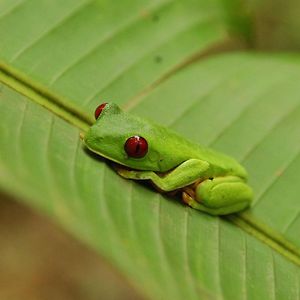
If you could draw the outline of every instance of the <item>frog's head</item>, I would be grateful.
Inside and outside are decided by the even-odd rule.
[[[88,149],[110,160],[134,169],[158,171],[165,171],[174,167],[182,161],[182,158],[168,153],[170,146],[168,148],[169,140],[173,136],[164,129],[149,121],[127,113],[122,111],[115,103],[104,103],[97,107],[95,114],[96,121],[91,127],[84,137],[84,141]]]

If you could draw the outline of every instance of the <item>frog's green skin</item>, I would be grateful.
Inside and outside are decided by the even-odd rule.
[[[221,215],[236,212],[246,208],[251,202],[253,196],[251,188],[246,184],[247,174],[244,168],[232,158],[223,154],[196,144],[188,140],[167,128],[147,120],[122,111],[118,106],[108,102],[97,120],[84,137],[84,143],[90,150],[118,164],[117,172],[123,177],[138,180],[151,180],[158,189],[166,192],[175,191],[182,191],[184,202],[192,207],[214,215]],[[133,158],[128,156],[124,149],[124,145],[127,139],[136,135],[143,137],[148,143],[148,152],[143,158]]]

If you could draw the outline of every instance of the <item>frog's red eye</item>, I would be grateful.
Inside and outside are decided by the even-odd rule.
[[[129,138],[128,138],[124,146],[124,148],[129,157],[140,158],[145,156],[148,150],[148,146],[147,142],[143,137],[137,136],[133,136]]]
[[[105,107],[107,103],[103,103],[97,107],[94,114],[95,116],[96,121],[100,115],[102,111]]]

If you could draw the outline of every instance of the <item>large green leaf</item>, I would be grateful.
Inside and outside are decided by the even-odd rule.
[[[189,298],[222,296],[227,299],[240,299],[241,295],[251,298],[287,295],[293,300],[296,296],[299,280],[299,258],[286,247],[277,243],[260,228],[251,227],[237,218],[233,219],[241,228],[235,226],[227,220],[208,216],[183,206],[179,202],[168,199],[136,183],[119,178],[105,163],[90,156],[83,149],[79,140],[79,130],[33,102],[3,86],[1,98],[2,123],[1,130],[1,185],[13,193],[22,193],[30,203],[38,206],[57,219],[76,234],[104,253],[151,295],[155,297]],[[279,211],[291,222],[299,207],[295,200],[295,186],[278,192],[284,193],[284,201],[275,200],[271,208],[263,209],[273,192],[269,185],[278,190],[280,185],[297,178],[297,172],[283,172],[280,177],[273,171],[293,161],[290,165],[292,169],[297,168],[296,161],[292,159],[299,148],[299,140],[293,134],[299,132],[299,103],[297,81],[298,68],[288,59],[262,57],[235,54],[217,57],[195,65],[160,86],[135,107],[136,112],[155,118],[185,133],[195,140],[208,144],[215,140],[215,147],[232,154],[241,159],[249,152],[247,161],[257,160],[255,167],[248,164],[251,181],[257,194],[256,204],[250,213],[275,227],[282,219],[276,219]],[[199,124],[197,131],[189,129],[193,122]],[[275,158],[274,148],[269,149],[269,138],[277,149]],[[275,138],[278,133],[283,133],[285,140]],[[181,113],[175,109],[170,109],[170,104],[180,108]],[[157,111],[155,101],[159,101],[161,110]],[[199,89],[190,89],[197,81]],[[214,84],[209,84],[213,78],[217,79]],[[265,163],[271,171],[267,173]],[[264,147],[263,154],[258,150]],[[296,242],[298,236],[292,235]]]
[[[0,55],[2,68],[18,74],[23,80],[41,90],[59,94],[60,99],[65,98],[65,102],[74,102],[78,108],[87,107],[93,108],[100,97],[116,98],[119,103],[123,103],[166,74],[179,66],[214,43],[223,41],[227,36],[226,25],[228,20],[236,20],[228,15],[222,0],[205,1],[191,0],[184,1],[160,0],[102,1],[73,0],[63,1],[33,1],[24,1],[10,9],[0,20],[0,30],[1,46]],[[12,1],[5,1],[11,5]]]
[[[207,49],[226,40],[228,29],[242,23],[247,25],[247,18],[230,13],[239,1],[124,1],[116,3],[109,1],[3,1],[0,5],[0,64],[1,68],[0,79],[7,85],[1,85],[0,100],[1,121],[0,160],[0,184],[2,189],[17,196],[22,200],[42,210],[115,263],[137,286],[151,297],[161,299],[245,299],[299,299],[300,242],[298,238],[300,226],[298,194],[300,135],[300,103],[298,82],[300,61],[297,55],[269,55],[236,53],[205,58],[197,63],[192,61]],[[211,217],[184,206],[176,199],[169,199],[143,185],[120,178],[100,159],[90,155],[83,148],[79,139],[79,132],[88,128],[94,108],[104,96],[114,100],[126,109],[151,118],[173,128],[197,142],[211,146],[234,156],[247,167],[256,196],[254,206],[246,212],[227,218]]]

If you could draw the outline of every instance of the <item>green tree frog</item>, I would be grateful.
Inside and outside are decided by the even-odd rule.
[[[82,138],[88,149],[97,154],[116,163],[115,168],[120,176],[128,179],[139,180],[150,180],[160,192],[181,192],[184,203],[194,208],[213,215],[225,215],[242,210],[249,206],[253,197],[252,189],[246,184],[247,172],[238,162],[231,157],[194,143],[165,127],[153,122],[123,111],[115,103],[103,103],[96,108],[95,115],[96,121]]]

